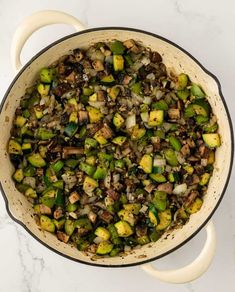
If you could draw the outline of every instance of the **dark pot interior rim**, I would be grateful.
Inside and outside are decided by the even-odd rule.
[[[20,225],[35,239],[43,245],[61,256],[74,261],[88,265],[99,267],[115,267],[117,268],[135,266],[145,264],[161,258],[180,248],[190,240],[207,224],[218,207],[224,195],[228,185],[232,170],[234,153],[234,138],[232,122],[225,99],[222,93],[221,85],[217,77],[206,69],[199,61],[188,52],[184,49],[175,43],[163,37],[153,33],[138,29],[133,28],[121,27],[99,27],[97,28],[88,29],[68,35],[52,43],[43,49],[39,51],[36,55],[27,62],[18,73],[8,88],[4,96],[0,106],[0,115],[3,111],[4,105],[11,90],[16,81],[18,80],[21,75],[31,63],[53,46],[73,37],[91,32],[111,30],[115,31],[118,30],[128,31],[146,34],[161,40],[175,47],[180,50],[192,59],[203,71],[214,79],[218,86],[219,94],[225,108],[228,120],[230,126],[231,146],[231,157],[228,175],[221,195],[216,205],[207,218],[197,229],[192,235],[187,238],[182,242],[175,247],[168,251],[158,256],[150,258],[133,263],[129,264],[125,264],[125,263],[116,265],[102,264],[98,264],[95,262],[91,263],[87,262],[68,256],[57,250],[51,247],[47,244],[34,235],[28,227],[21,221],[14,217],[9,208],[9,203],[5,192],[0,181],[0,187],[1,193],[5,201],[6,209],[10,217],[16,222]]]

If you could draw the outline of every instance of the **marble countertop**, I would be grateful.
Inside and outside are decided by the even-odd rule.
[[[234,79],[235,75],[235,42],[234,38],[235,28],[235,4],[233,0],[219,1],[215,0],[150,0],[145,1],[131,0],[121,0],[117,1],[107,0],[48,0],[34,1],[26,0],[16,1],[0,0],[0,101],[14,75],[11,67],[9,50],[13,34],[19,22],[26,16],[36,11],[44,9],[52,9],[64,11],[77,17],[89,27],[112,26],[122,26],[138,28],[159,34],[173,41],[186,49],[193,55],[210,71],[218,77],[232,117],[235,117]],[[235,291],[234,277],[235,273],[235,197],[233,191],[235,187],[235,178],[233,173],[225,196],[213,219],[216,227],[218,244],[215,258],[209,270],[199,279],[191,283],[183,285],[173,285],[160,282],[150,277],[137,267],[121,269],[114,269],[98,268],[82,265],[68,260],[52,252],[41,245],[26,232],[23,228],[12,221],[6,211],[4,201],[0,195],[0,292],[10,292],[83,291],[110,291],[114,292],[125,291],[135,292],[157,290],[163,292],[167,291],[186,292],[206,292]],[[155,262],[155,267],[172,269],[187,264],[199,253],[205,239],[205,231],[202,231],[183,247],[162,259]],[[53,41],[74,31],[71,27],[64,25],[54,25],[43,29],[33,35],[26,44],[22,54],[23,64],[35,53]]]

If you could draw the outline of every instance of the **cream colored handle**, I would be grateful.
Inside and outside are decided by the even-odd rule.
[[[175,270],[159,270],[155,269],[152,265],[148,264],[141,266],[142,269],[150,275],[162,281],[170,283],[185,283],[190,282],[196,279],[206,272],[212,261],[214,257],[216,248],[216,236],[214,224],[210,221],[205,228],[207,233],[206,241],[202,250],[198,257],[194,261],[188,265],[182,268]]]
[[[79,20],[72,16],[66,13],[58,11],[50,10],[46,10],[44,11],[40,11],[33,14],[25,18],[19,25],[13,37],[11,48],[11,56],[12,64],[16,72],[22,67],[20,59],[20,55],[23,47],[28,38],[32,35],[32,33],[41,28],[48,25],[55,24],[67,24],[71,25],[78,31],[86,29],[86,28]]]

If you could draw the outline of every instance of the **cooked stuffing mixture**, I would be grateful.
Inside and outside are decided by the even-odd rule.
[[[167,230],[180,226],[186,223],[190,216],[201,208],[208,183],[212,174],[216,147],[220,146],[217,121],[206,98],[206,94],[198,84],[192,83],[187,73],[182,73],[177,76],[168,74],[160,54],[147,48],[132,39],[122,42],[118,40],[107,43],[97,43],[86,50],[76,49],[47,68],[42,68],[34,85],[27,89],[16,110],[7,151],[15,168],[13,177],[17,189],[27,197],[33,205],[36,221],[43,230],[54,233],[61,242],[74,244],[79,250],[100,255],[116,256],[135,247],[157,241]]]

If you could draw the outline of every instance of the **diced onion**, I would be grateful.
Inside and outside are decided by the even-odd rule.
[[[101,238],[97,236],[97,237],[94,238],[93,242],[96,244],[98,244],[102,242],[103,241],[102,238]]]
[[[166,160],[162,158],[155,157],[153,162],[153,166],[161,167],[166,165]]]
[[[146,78],[147,79],[151,80],[155,80],[155,76],[154,73],[151,73],[147,75]]]
[[[128,129],[134,127],[136,124],[136,116],[137,115],[133,114],[129,116],[128,116],[126,120],[126,128]]]
[[[146,104],[150,105],[152,101],[152,98],[149,96],[144,96],[144,98],[143,103]]]
[[[176,152],[177,159],[180,164],[183,164],[185,162],[185,158],[183,156],[180,152]]]
[[[90,101],[88,102],[89,104],[90,105],[95,108],[99,109],[105,105],[105,102],[101,101],[93,101],[95,102]]]
[[[140,114],[141,118],[143,122],[147,123],[149,119],[149,113],[148,112],[144,112]]]
[[[173,194],[177,195],[181,195],[185,193],[187,190],[187,184],[185,183],[178,185],[173,189]]]

